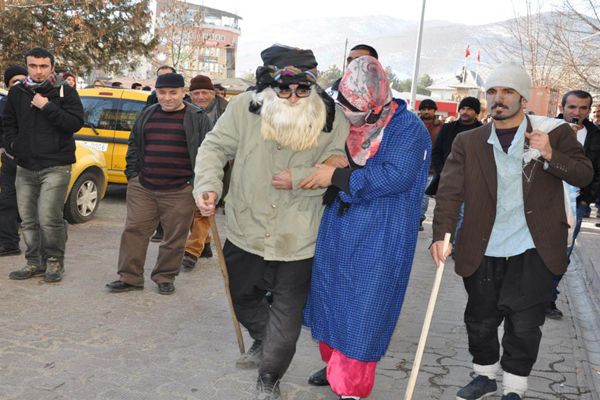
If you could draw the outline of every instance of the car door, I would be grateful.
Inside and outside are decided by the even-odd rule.
[[[126,165],[125,157],[127,152],[129,137],[134,124],[138,116],[145,106],[147,96],[141,97],[135,91],[123,91],[123,95],[119,103],[119,111],[116,120],[114,143],[112,158],[113,164],[112,179],[118,183],[126,183],[127,181],[124,173]]]
[[[80,96],[84,109],[84,125],[82,129],[75,134],[75,138],[79,143],[104,153],[109,175],[109,182],[111,182],[111,173],[114,169],[114,162],[113,155],[115,143],[115,131],[119,109],[119,105],[121,93],[117,91],[106,88],[95,88],[93,89],[83,89],[79,91]]]

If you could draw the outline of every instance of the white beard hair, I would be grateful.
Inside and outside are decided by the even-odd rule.
[[[326,121],[326,107],[319,94],[313,89],[308,97],[300,99],[293,105],[286,99],[279,98],[270,86],[254,96],[254,102],[262,103],[261,112],[261,135],[266,140],[274,140],[283,147],[295,151],[307,150],[318,146],[318,139]]]

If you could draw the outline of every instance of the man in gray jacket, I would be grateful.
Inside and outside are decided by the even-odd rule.
[[[212,125],[203,110],[184,101],[184,77],[174,72],[158,76],[155,87],[159,103],[147,108],[138,116],[130,136],[126,158],[127,164],[125,172],[128,179],[127,198],[127,217],[121,240],[118,264],[119,280],[106,284],[111,292],[121,292],[142,289],[144,284],[143,274],[147,247],[158,220],[164,228],[164,238],[160,245],[157,261],[151,276],[153,281],[157,283],[159,294],[172,294],[175,289],[173,282],[180,269],[185,243],[194,212],[194,203],[192,195],[192,184],[194,176],[194,165],[198,148]]]
[[[314,170],[316,164],[344,154],[344,145],[349,126],[341,111],[316,83],[316,61],[311,51],[275,45],[260,53],[265,65],[258,68],[256,90],[235,96],[200,148],[196,162],[194,196],[201,213],[208,216],[214,214],[215,205],[222,193],[223,165],[235,158],[229,191],[226,198],[227,238],[223,249],[230,277],[230,286],[235,312],[254,340],[253,346],[236,362],[239,368],[259,367],[257,394],[259,399],[279,399],[279,381],[291,363],[302,322],[302,312],[310,282],[312,263],[318,229],[323,210],[322,197],[324,190],[302,190],[299,183]],[[270,307],[265,297],[268,288],[273,293],[273,302]]]

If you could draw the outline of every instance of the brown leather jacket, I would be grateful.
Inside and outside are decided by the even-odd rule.
[[[472,275],[480,266],[490,238],[496,215],[497,185],[497,174],[492,145],[487,142],[491,132],[491,123],[459,134],[454,142],[451,153],[443,169],[436,199],[433,223],[433,241],[443,240],[445,232],[454,232],[460,205],[464,202],[465,208],[463,225],[457,237],[455,270],[458,275],[465,277]],[[562,180],[577,187],[584,187],[591,182],[593,175],[592,165],[567,124],[563,124],[548,132],[552,149],[552,159],[545,170],[543,162],[531,162],[524,168],[524,175],[532,176],[529,182],[523,177],[523,195],[527,223],[536,248],[545,264],[553,274],[563,274],[567,265],[567,234],[568,226],[565,213]],[[530,122],[526,131],[532,131]]]

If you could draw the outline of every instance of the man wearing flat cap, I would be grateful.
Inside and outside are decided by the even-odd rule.
[[[301,327],[303,310],[309,286],[317,233],[323,210],[322,197],[324,190],[305,190],[299,187],[302,180],[314,171],[316,165],[336,156],[344,156],[344,143],[350,129],[343,113],[316,83],[316,61],[312,52],[280,45],[273,45],[260,53],[264,64],[256,70],[256,90],[238,95],[231,100],[226,111],[202,144],[196,162],[194,196],[202,215],[212,215],[222,192],[223,165],[235,158],[229,191],[226,198],[227,240],[223,248],[230,277],[230,288],[237,317],[254,340],[252,347],[236,363],[242,368],[258,367],[257,397],[263,399],[279,399],[279,382],[291,362]],[[268,288],[273,293],[273,302],[270,307],[265,297]]]
[[[107,284],[110,292],[122,292],[143,289],[145,257],[150,238],[159,220],[164,230],[164,238],[160,245],[157,260],[150,278],[158,285],[158,294],[170,295],[175,291],[174,280],[179,272],[183,256],[185,243],[195,208],[192,193],[196,155],[200,144],[212,126],[204,110],[184,101],[184,77],[173,72],[158,76],[155,87],[159,104],[151,105],[142,111],[135,122],[129,140],[125,173],[128,179],[127,196],[127,216],[121,240],[118,263],[119,280]]]
[[[473,400],[489,396],[497,391],[496,376],[503,370],[503,400],[521,400],[527,388],[527,381],[538,354],[546,308],[552,300],[552,274],[562,274],[566,268],[567,228],[563,181],[577,187],[585,187],[593,178],[592,165],[566,121],[524,114],[523,109],[530,95],[531,80],[522,65],[508,63],[496,66],[485,84],[487,104],[494,122],[458,135],[443,168],[434,210],[432,256],[437,265],[446,259],[452,249],[443,254],[443,240],[445,233],[454,231],[460,207],[464,202],[464,223],[457,236],[455,270],[463,279],[468,298],[464,317],[468,338],[468,347],[473,359],[475,378],[457,393],[457,399]],[[497,329],[503,321],[504,327],[501,356]]]
[[[201,215],[199,210],[195,208],[193,223],[190,229],[190,234],[185,245],[185,251],[182,263],[182,267],[186,272],[196,267],[198,257],[207,258],[212,257],[212,251],[210,245],[210,225],[209,218]],[[212,80],[207,76],[201,75],[197,75],[190,81],[189,91],[192,102],[197,106],[205,110],[213,127],[224,112],[227,106],[228,102],[223,98],[216,96]],[[229,163],[225,169],[225,187],[229,182]]]

